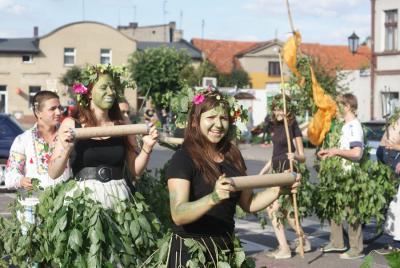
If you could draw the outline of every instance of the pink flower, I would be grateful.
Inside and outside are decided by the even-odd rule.
[[[78,94],[82,94],[84,95],[88,93],[88,91],[87,87],[86,87],[81,83],[77,83],[73,85],[73,87],[74,93]]]
[[[197,105],[202,103],[205,99],[204,95],[200,94],[197,94],[193,99],[193,103]]]

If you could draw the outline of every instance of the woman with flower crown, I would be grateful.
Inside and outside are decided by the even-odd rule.
[[[39,186],[44,188],[69,179],[69,168],[66,166],[62,169],[55,180],[51,179],[48,175],[48,164],[56,141],[57,131],[61,121],[61,113],[62,109],[60,105],[59,96],[54,92],[42,90],[33,96],[31,106],[37,122],[33,127],[15,138],[10,150],[9,158],[7,162],[5,177],[5,186],[10,189],[23,188],[28,190],[32,189],[32,179],[39,179]]]
[[[168,261],[168,267],[186,267],[193,257],[195,251],[192,247],[194,242],[200,243],[205,252],[205,262],[216,267],[217,262],[221,261],[221,253],[227,253],[228,256],[232,256],[234,249],[233,241],[234,233],[234,217],[236,204],[240,205],[246,212],[254,212],[263,209],[277,199],[281,192],[281,187],[268,188],[254,196],[251,190],[236,191],[227,177],[246,175],[246,169],[244,161],[239,150],[234,144],[233,139],[235,135],[234,116],[241,113],[232,109],[226,97],[219,92],[208,89],[195,96],[188,117],[188,122],[185,132],[184,142],[181,149],[177,150],[173,156],[167,169],[166,175],[170,199],[170,206],[173,223],[173,233]],[[292,187],[297,188],[297,181]]]
[[[77,98],[79,114],[78,119],[66,118],[61,125],[59,133],[59,138],[49,165],[49,176],[55,178],[59,176],[69,162],[75,179],[79,187],[89,188],[93,199],[100,202],[106,208],[111,208],[116,201],[128,199],[130,192],[123,177],[122,169],[125,163],[134,176],[139,176],[144,171],[158,136],[155,126],[151,126],[149,134],[143,137],[143,145],[140,152],[137,148],[136,140],[134,135],[123,137],[105,137],[74,141],[72,130],[74,128],[117,126],[130,123],[125,121],[119,109],[118,100],[122,94],[122,87],[121,72],[115,71],[114,67],[110,65],[89,66],[84,73],[82,83],[74,84],[74,90]]]

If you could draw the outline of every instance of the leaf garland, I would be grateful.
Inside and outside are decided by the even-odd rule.
[[[48,188],[38,195],[40,202],[36,208],[36,225],[31,225],[26,235],[21,234],[21,223],[17,220],[16,211],[23,209],[15,200],[12,210],[13,214],[11,219],[0,218],[0,254],[10,256],[9,264],[18,265],[22,267],[30,267],[36,263],[51,267],[114,267],[119,265],[125,267],[139,267],[157,247],[157,240],[161,237],[159,220],[149,209],[141,193],[136,193],[131,199],[117,202],[113,209],[104,209],[100,203],[94,201],[88,197],[89,189],[75,191],[72,197],[66,194],[77,185],[74,181]]]
[[[378,226],[381,226],[385,218],[384,211],[389,204],[397,189],[398,182],[394,177],[392,170],[387,166],[379,162],[373,161],[369,159],[368,148],[365,148],[363,157],[358,164],[338,157],[328,158],[320,161],[319,181],[313,194],[314,198],[314,210],[317,215],[322,221],[331,219],[339,223],[345,220],[351,223],[358,221],[362,223],[368,223],[375,217]],[[329,148],[338,147],[343,123],[335,121],[323,144],[323,148]],[[346,161],[349,167],[345,170],[343,166]]]

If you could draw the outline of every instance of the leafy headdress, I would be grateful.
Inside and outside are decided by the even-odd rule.
[[[118,102],[125,100],[124,93],[125,88],[136,88],[134,81],[128,79],[127,70],[126,66],[115,66],[108,64],[97,64],[88,66],[81,71],[81,75],[79,81],[76,81],[73,86],[73,91],[75,94],[77,103],[83,107],[88,107],[89,103],[89,99],[88,94],[92,89],[94,85],[98,80],[101,75],[109,75],[113,82],[113,88],[116,93]]]

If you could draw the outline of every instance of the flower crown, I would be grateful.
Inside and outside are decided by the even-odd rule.
[[[227,103],[230,108],[230,114],[234,122],[238,120],[245,121],[247,121],[247,110],[245,114],[243,111],[243,108],[237,101],[234,97],[223,93],[218,91],[210,86],[205,90],[203,90],[197,93],[193,98],[192,102],[194,105],[198,105],[202,103],[203,103],[206,98],[213,98],[213,97],[218,101],[220,101],[220,104],[225,103],[223,102]]]
[[[116,92],[118,101],[122,101],[125,100],[124,93],[125,88],[136,88],[136,84],[133,80],[127,79],[128,75],[126,66],[115,66],[108,64],[98,64],[94,65],[88,66],[81,71],[80,78],[73,85],[73,91],[76,97],[76,100],[78,104],[84,107],[87,107],[89,103],[89,99],[87,95],[93,86],[98,80],[100,75],[106,74],[110,76],[113,82],[114,89]]]

